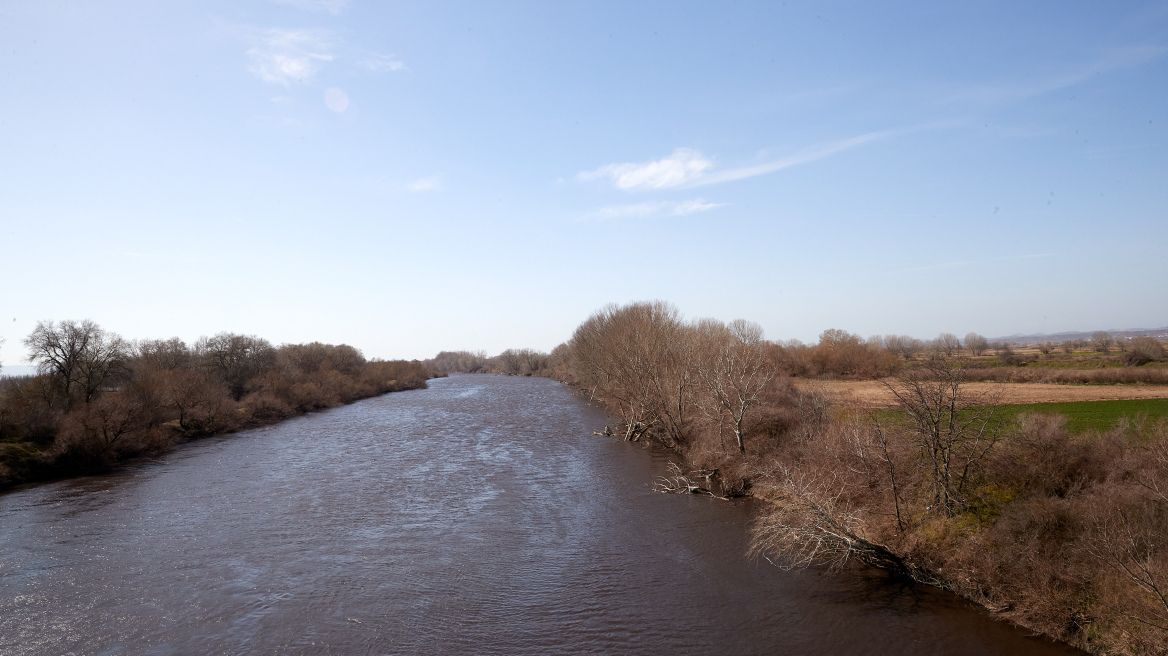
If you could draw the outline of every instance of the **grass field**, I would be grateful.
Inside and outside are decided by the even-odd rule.
[[[1110,401],[1140,399],[1168,399],[1168,385],[1131,384],[1127,385],[1084,385],[1041,383],[1012,383],[970,382],[963,387],[966,391],[976,396],[994,399],[993,403],[1005,405],[1039,405],[1094,401]],[[808,379],[793,379],[794,386],[809,392],[821,392],[837,403],[854,403],[871,408],[890,408],[896,406],[896,400],[881,381],[827,381]]]
[[[1168,399],[1138,399],[1134,400],[1116,400],[1022,404],[1002,406],[1000,410],[1006,420],[1026,412],[1049,414],[1060,414],[1066,417],[1068,432],[1075,434],[1090,431],[1104,431],[1113,428],[1120,417],[1126,416],[1133,419],[1140,416],[1145,416],[1152,422],[1168,417]]]

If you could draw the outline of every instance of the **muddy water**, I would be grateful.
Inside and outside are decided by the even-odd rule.
[[[1061,654],[1073,651],[1035,640],[943,593],[892,584],[873,574],[788,573],[744,557],[750,504],[653,493],[648,486],[665,462],[635,445],[592,435],[607,419],[558,384],[544,379],[462,376],[432,381],[430,389],[393,394],[249,433],[199,442],[117,474],[41,486],[0,496],[0,654],[192,654],[196,653],[503,654],[615,653],[643,654]]]

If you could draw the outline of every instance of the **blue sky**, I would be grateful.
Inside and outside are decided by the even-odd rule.
[[[1168,6],[1162,2],[782,3],[476,3],[246,0],[238,2],[45,2],[0,4],[0,315],[0,363],[20,364],[23,339],[41,319],[89,318],[129,338],[255,333],[276,342],[345,341],[377,357],[427,357],[442,349],[552,348],[604,303],[658,298],[673,301],[687,316],[760,321],[770,338],[812,341],[825,328],[931,337],[942,331],[992,335],[1168,325]]]

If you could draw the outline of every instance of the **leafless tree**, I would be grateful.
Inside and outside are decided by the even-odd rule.
[[[1146,336],[1141,336],[1133,339],[1124,355],[1124,362],[1129,366],[1138,366],[1150,362],[1163,360],[1165,357],[1165,348],[1160,342],[1153,338]]]
[[[424,362],[431,370],[444,374],[459,373],[479,373],[486,370],[488,357],[486,351],[441,351],[432,359]]]
[[[214,336],[201,338],[195,347],[196,353],[202,360],[205,366],[227,384],[233,398],[238,401],[244,395],[248,381],[273,367],[276,362],[276,352],[267,340],[251,335],[242,335],[224,332]]]
[[[1088,542],[1088,549],[1098,560],[1115,570],[1145,595],[1143,603],[1134,603],[1122,614],[1136,621],[1163,631],[1168,631],[1168,560],[1161,546],[1164,522],[1168,519],[1165,515],[1163,502],[1151,502],[1128,507],[1112,507],[1096,520]]]
[[[79,465],[86,466],[107,464],[113,460],[117,451],[128,446],[135,436],[142,428],[144,408],[119,393],[100,397],[69,414],[54,442],[53,453],[56,457],[65,456],[74,459]]]
[[[945,357],[952,357],[957,350],[961,348],[960,340],[956,336],[951,333],[942,332],[931,344],[934,350]]]
[[[775,471],[764,477],[764,484],[770,488],[774,502],[768,512],[761,516],[753,528],[751,552],[757,555],[778,557],[780,562],[770,561],[784,569],[800,568],[815,565],[825,565],[833,569],[842,567],[853,560],[913,575],[918,574],[889,548],[869,538],[865,531],[864,510],[849,503],[844,493],[844,486],[834,479],[819,478],[780,464]]]
[[[1107,331],[1098,331],[1092,334],[1091,343],[1095,350],[1102,353],[1108,353],[1114,343],[1114,339]]]
[[[698,374],[708,394],[710,405],[720,424],[724,421],[729,424],[740,452],[745,453],[744,436],[748,428],[747,415],[759,404],[759,395],[775,374],[772,361],[768,358],[762,328],[756,323],[738,319],[727,325],[712,319],[698,321],[696,327],[699,343],[696,361]]]
[[[963,506],[969,481],[977,466],[997,442],[994,399],[975,397],[963,389],[964,372],[960,366],[955,367],[945,361],[934,360],[903,372],[895,379],[884,383],[911,421],[917,446],[931,474],[933,493],[932,508],[946,516],[951,516]]]
[[[151,371],[161,371],[183,369],[191,366],[192,354],[184,341],[177,337],[173,337],[165,340],[159,339],[152,339],[140,340],[134,343],[132,350],[135,362],[135,367]]]
[[[912,359],[916,355],[923,349],[923,342],[920,340],[907,335],[886,335],[883,339],[883,344],[886,349],[902,357],[907,361]]]
[[[51,376],[64,394],[67,405],[75,398],[88,403],[97,393],[105,381],[122,369],[129,352],[128,344],[118,335],[104,330],[91,320],[77,321],[64,320],[58,323],[51,321],[41,321],[23,343],[29,350],[28,361],[36,365],[39,374]]]
[[[313,342],[305,344],[284,344],[277,349],[277,360],[299,373],[308,374],[320,371],[335,370],[348,375],[359,373],[366,364],[366,360],[360,351],[354,347],[345,344],[335,345]]]
[[[975,356],[981,356],[988,348],[988,340],[983,336],[972,332],[965,335],[965,347],[970,350],[971,354]]]
[[[691,366],[693,339],[675,306],[657,301],[633,303],[625,306],[610,305],[594,314],[577,328],[570,343],[570,360],[578,382],[594,396],[610,401],[626,426],[625,439],[636,440],[651,430],[670,446],[684,442],[693,410],[692,396],[696,382],[696,375]]]

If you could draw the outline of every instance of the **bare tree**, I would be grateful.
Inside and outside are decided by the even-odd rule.
[[[920,580],[926,580],[907,563],[887,547],[869,538],[865,531],[864,510],[849,504],[841,482],[819,478],[781,465],[765,480],[774,502],[768,512],[759,518],[753,529],[751,552],[761,556],[776,555],[781,559],[776,565],[784,569],[800,568],[815,565],[825,565],[834,569],[842,567],[853,560],[904,573]]]
[[[768,358],[762,329],[758,324],[739,319],[726,325],[714,319],[699,321],[696,327],[701,344],[696,358],[698,374],[709,396],[715,415],[721,420],[728,422],[740,452],[745,453],[744,436],[748,429],[747,414],[759,404],[759,395],[775,374],[772,361]]]
[[[594,314],[577,328],[570,343],[570,359],[579,383],[595,397],[605,399],[613,404],[626,426],[625,439],[636,440],[651,430],[670,446],[684,442],[693,410],[692,396],[697,376],[690,365],[693,342],[689,329],[682,323],[677,309],[666,302],[636,302],[625,306],[610,305]]]
[[[1095,350],[1102,353],[1108,353],[1114,343],[1114,339],[1107,331],[1098,331],[1092,334],[1091,343]]]
[[[942,332],[932,343],[932,346],[935,351],[945,357],[953,357],[954,353],[962,347],[960,341],[956,336],[951,333]]]
[[[1113,507],[1096,520],[1088,540],[1088,551],[1101,562],[1113,569],[1143,593],[1143,598],[1128,603],[1128,612],[1122,614],[1141,623],[1168,632],[1168,561],[1161,546],[1165,516],[1163,503],[1145,503],[1125,508]]]
[[[966,335],[964,342],[966,348],[970,350],[971,354],[975,356],[981,356],[988,348],[988,341],[984,336],[971,332]]]
[[[1165,348],[1160,342],[1153,338],[1146,336],[1140,336],[1132,340],[1124,356],[1124,362],[1129,366],[1138,366],[1150,362],[1163,360],[1165,357]]]
[[[923,342],[920,340],[907,335],[886,335],[883,339],[883,344],[886,349],[902,357],[907,361],[912,359],[916,355],[923,349]]]
[[[28,361],[36,365],[38,373],[52,377],[63,393],[67,404],[78,398],[88,403],[99,390],[104,382],[121,369],[128,355],[129,349],[127,343],[119,336],[104,330],[90,319],[79,322],[66,320],[58,323],[51,321],[41,321],[23,343],[29,350]]]
[[[143,428],[144,408],[118,393],[100,397],[69,414],[54,442],[52,452],[55,457],[65,456],[76,461],[76,465],[86,467],[105,465],[116,459],[116,452],[126,447],[133,448],[132,443]]]
[[[894,380],[884,383],[911,421],[917,446],[931,473],[933,492],[932,508],[946,516],[951,516],[963,506],[969,481],[977,466],[997,442],[997,427],[994,421],[996,409],[992,399],[974,397],[962,389],[964,373],[960,366],[954,367],[943,361],[932,361],[904,372]]]
[[[191,364],[192,354],[184,341],[176,336],[166,340],[156,339],[148,339],[135,342],[132,349],[136,368],[152,371],[164,371],[188,368]]]
[[[268,341],[255,336],[229,333],[219,333],[213,337],[200,339],[195,348],[197,355],[201,357],[206,367],[220,377],[228,386],[234,400],[240,400],[245,392],[248,381],[273,367],[276,361],[275,351]]]

